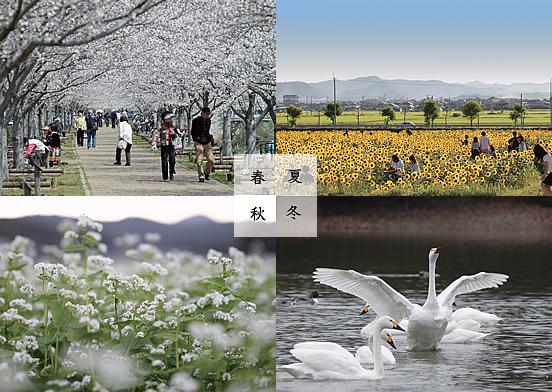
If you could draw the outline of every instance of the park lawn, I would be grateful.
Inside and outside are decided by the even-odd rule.
[[[496,125],[513,126],[513,122],[509,117],[509,111],[497,112],[483,111],[479,120],[479,126],[484,126],[485,124]],[[550,126],[550,112],[547,110],[529,110],[525,118],[525,127],[536,126]],[[375,126],[384,126],[384,120],[379,111],[362,111],[360,114],[360,126],[364,125]],[[302,126],[315,126],[319,125],[318,112],[310,112],[304,111],[302,116],[297,120],[297,125]],[[344,112],[337,120],[337,125],[342,125],[358,126],[357,112]],[[462,114],[459,112],[452,112],[448,114],[447,125],[470,127],[469,119],[462,116],[457,117],[453,117],[453,113]],[[424,126],[423,112],[407,112],[406,121],[411,122],[419,126]],[[277,113],[277,124],[280,126],[289,126],[286,113]],[[403,113],[395,112],[396,119],[388,124],[391,126],[399,126],[404,120]],[[441,112],[440,117],[435,120],[433,127],[444,126],[445,122],[445,113]],[[333,125],[330,119],[322,114],[320,116],[320,125],[323,126]],[[477,118],[473,123],[474,128],[478,124]]]
[[[71,132],[63,142],[62,148],[60,168],[64,169],[64,175],[59,177],[53,177],[54,181],[54,186],[50,188],[41,188],[41,192],[43,196],[84,196],[85,192],[83,187],[75,144],[75,135]],[[9,196],[19,196],[23,195],[23,190],[16,189],[4,190],[4,195]]]
[[[181,156],[177,156],[176,162],[177,166],[183,167],[183,168],[191,170],[195,172],[197,171],[197,167],[195,163],[188,161]],[[135,138],[134,141],[136,145],[144,148],[152,153],[156,153],[151,149],[151,143],[140,135],[134,134]],[[228,186],[233,187],[233,182],[227,181],[226,172],[214,172],[211,176],[212,179],[216,181],[224,184]]]

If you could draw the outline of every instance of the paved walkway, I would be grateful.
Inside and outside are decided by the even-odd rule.
[[[122,156],[122,166],[114,166],[115,156],[115,151],[118,138],[118,129],[103,127],[97,131],[97,146],[95,150],[87,150],[85,138],[85,147],[77,147],[77,152],[89,186],[91,195],[98,196],[109,196],[113,195],[128,196],[209,196],[232,195],[234,190],[226,185],[212,180],[204,183],[199,183],[196,172],[180,167],[177,162],[175,181],[171,182],[162,181],[160,152],[154,153],[146,148],[133,145],[131,152],[132,166],[128,167],[125,166],[124,150]]]

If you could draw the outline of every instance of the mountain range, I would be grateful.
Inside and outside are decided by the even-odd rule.
[[[229,247],[233,246],[245,251],[266,251],[273,252],[275,248],[274,241],[258,239],[242,238],[233,238],[233,223],[218,223],[202,216],[196,216],[174,224],[168,225],[142,219],[132,218],[117,222],[103,222],[104,228],[102,234],[102,242],[106,243],[111,251],[116,254],[114,243],[114,239],[126,233],[143,235],[147,233],[159,233],[162,239],[156,246],[165,251],[172,249],[186,250],[198,254],[205,254],[210,248],[225,252]],[[8,241],[19,235],[32,239],[37,244],[39,248],[44,245],[58,245],[62,236],[57,230],[58,225],[68,218],[56,216],[36,216],[13,219],[0,219],[0,243]]]
[[[459,98],[486,98],[490,97],[503,98],[518,98],[522,92],[525,98],[530,99],[549,98],[549,83],[524,83],[502,84],[498,83],[488,84],[478,81],[462,83],[452,83],[436,80],[383,79],[376,76],[368,76],[347,80],[336,80],[336,86],[337,96],[339,100],[359,101],[363,99],[383,98],[392,99],[408,98],[413,99],[421,99],[429,96]],[[278,82],[276,90],[277,99],[281,100],[284,95],[297,95],[303,100],[307,97],[312,97],[314,101],[333,96],[333,80],[327,80],[313,83],[299,81],[285,82]]]

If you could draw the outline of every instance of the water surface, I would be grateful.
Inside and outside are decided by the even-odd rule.
[[[395,337],[397,365],[386,368],[385,379],[377,381],[321,381],[297,380],[280,370],[281,365],[295,362],[289,351],[295,343],[306,341],[329,341],[338,343],[352,352],[365,343],[360,337],[360,329],[375,318],[373,311],[366,316],[358,316],[363,305],[360,299],[313,282],[310,274],[315,266],[351,268],[361,272],[382,275],[385,280],[413,302],[423,304],[427,295],[427,278],[417,276],[418,271],[427,270],[427,251],[431,245],[404,242],[360,240],[357,236],[327,237],[304,242],[290,241],[278,248],[278,318],[277,329],[278,391],[341,391],[392,391],[544,390],[552,390],[552,292],[551,256],[552,247],[525,247],[512,244],[445,244],[438,263],[437,292],[461,275],[482,271],[507,273],[511,278],[503,287],[457,296],[456,308],[468,306],[496,314],[504,319],[497,324],[484,326],[481,331],[491,334],[478,343],[459,345],[442,345],[441,351],[425,353],[407,352],[405,337]],[[320,293],[319,303],[313,306],[308,297],[314,289]]]

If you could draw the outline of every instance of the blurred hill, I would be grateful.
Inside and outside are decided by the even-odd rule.
[[[205,217],[196,216],[173,225],[167,225],[143,219],[132,218],[117,222],[104,222],[103,239],[110,249],[114,249],[114,239],[126,233],[144,235],[148,233],[160,233],[162,240],[156,245],[162,250],[179,249],[201,254],[205,253],[212,248],[222,251],[226,251],[230,245],[246,251],[259,248],[271,252],[275,252],[275,245],[274,240],[239,238],[233,238],[233,223],[217,223]],[[10,240],[18,234],[29,238],[36,242],[39,247],[45,245],[57,245],[62,237],[57,228],[67,218],[56,216],[36,216],[17,219],[0,219],[0,243]]]

